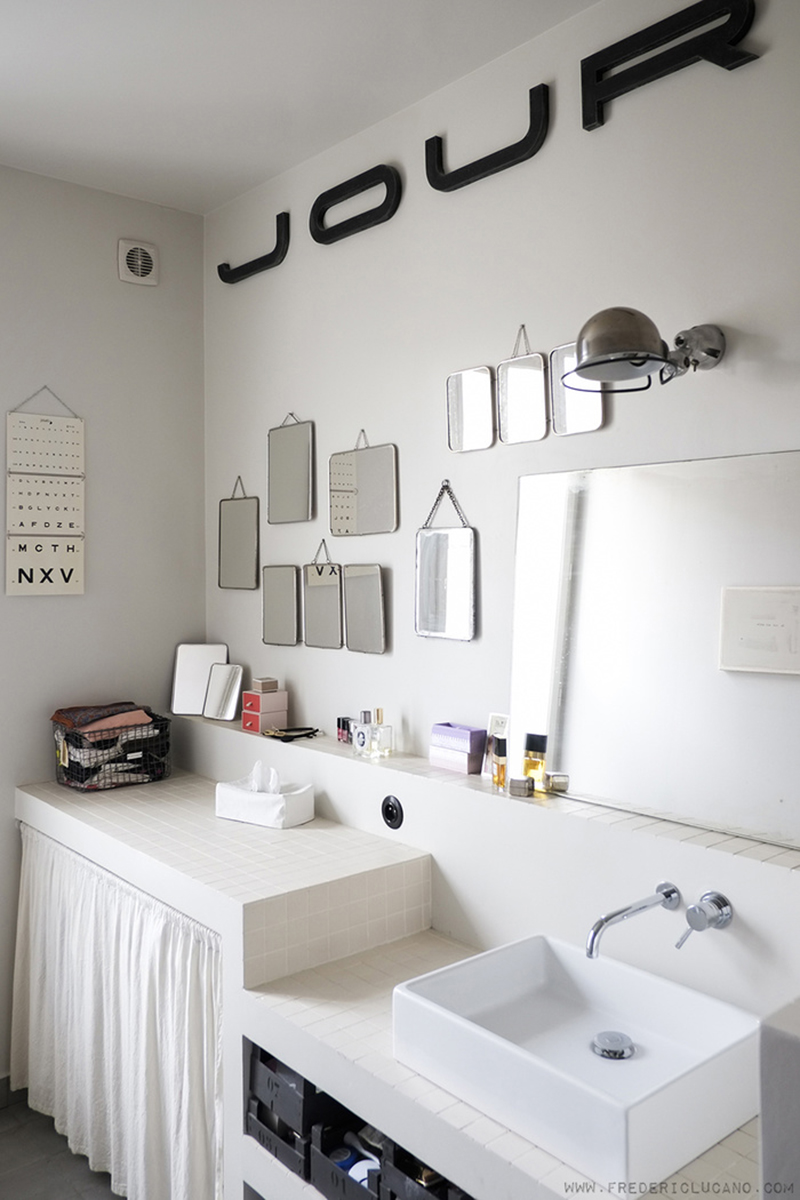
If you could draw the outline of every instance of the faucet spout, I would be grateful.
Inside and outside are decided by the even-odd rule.
[[[654,894],[625,907],[613,911],[600,917],[593,925],[587,938],[586,949],[587,957],[595,958],[599,957],[599,945],[602,935],[609,926],[617,924],[633,916],[659,906],[672,910],[677,908],[680,902],[680,892],[672,883],[659,883]]]

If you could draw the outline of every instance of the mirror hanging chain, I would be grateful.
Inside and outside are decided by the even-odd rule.
[[[450,484],[449,480],[445,479],[442,483],[441,487],[434,503],[427,518],[422,527],[424,529],[430,528],[432,522],[435,516],[443,498],[447,495],[454,507],[463,527],[468,528],[469,524]]]
[[[321,577],[326,565],[330,570],[330,574],[335,576],[338,571],[338,565],[333,563],[324,538],[323,538],[312,560],[311,565],[315,567],[317,575]],[[322,563],[318,562],[321,551],[325,553],[325,561]]]
[[[522,356],[528,356],[532,353],[525,325],[523,322],[519,327],[511,357],[512,359]]]

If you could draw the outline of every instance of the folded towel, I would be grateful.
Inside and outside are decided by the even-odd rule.
[[[60,708],[52,715],[51,720],[69,729],[81,728],[98,720],[137,709],[137,705],[131,701],[110,703],[102,706],[92,705],[75,706]]]
[[[100,731],[115,730],[124,727],[150,724],[152,720],[151,716],[144,710],[139,707],[116,715],[107,716],[80,727],[80,732],[92,740],[97,736]]]

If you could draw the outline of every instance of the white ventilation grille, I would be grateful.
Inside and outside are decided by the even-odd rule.
[[[120,239],[118,245],[118,264],[119,276],[122,281],[153,286],[158,283],[158,250],[155,246],[139,241]]]

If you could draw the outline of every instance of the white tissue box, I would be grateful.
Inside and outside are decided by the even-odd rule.
[[[275,771],[270,772],[274,790],[261,790],[262,781],[259,763],[247,779],[234,782],[219,782],[216,786],[215,810],[218,817],[279,829],[290,828],[308,822],[314,818],[314,785],[281,790]]]

